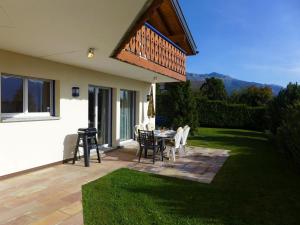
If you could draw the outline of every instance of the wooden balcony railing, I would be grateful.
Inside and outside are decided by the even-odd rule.
[[[163,35],[149,24],[145,24],[131,37],[130,41],[126,44],[124,49],[115,57],[121,60],[125,61],[162,74],[179,80],[185,80],[185,72],[186,54],[184,50],[183,50],[169,39]]]

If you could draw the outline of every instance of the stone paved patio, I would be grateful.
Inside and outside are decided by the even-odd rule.
[[[150,159],[144,159],[142,163],[137,164],[136,154],[136,149],[126,149],[118,150],[107,153],[101,164],[95,162],[88,168],[84,167],[82,162],[79,162],[74,165],[70,164],[66,164],[55,166],[5,180],[0,180],[0,225],[4,224],[9,225],[48,225],[52,224],[69,225],[83,225],[81,197],[81,186],[88,182],[99,178],[115,170],[123,167],[127,167],[143,171],[152,172],[164,175],[173,176],[209,183],[225,161],[228,155],[228,151],[210,150],[202,148],[193,148],[184,158],[180,159],[174,164],[168,162],[162,163],[158,163],[153,166]]]
[[[79,225],[83,224],[81,197],[81,185],[99,178],[117,169],[128,166],[133,161],[134,154],[129,154],[125,151],[112,151],[114,152],[108,153],[101,164],[93,162],[89,168],[84,167],[82,162],[79,162],[74,165],[70,164],[65,164],[51,167],[27,174],[4,180],[0,180],[0,224],[13,225],[51,225],[55,224],[66,225]]]
[[[204,183],[210,183],[213,179],[228,157],[229,155],[228,150],[213,149],[194,147],[188,147],[185,153],[180,156],[175,162],[167,160],[161,161],[157,161],[154,165],[151,160],[145,159],[141,160],[139,164],[136,158],[134,163],[129,165],[129,168],[140,171],[146,172],[173,177],[201,182]]]

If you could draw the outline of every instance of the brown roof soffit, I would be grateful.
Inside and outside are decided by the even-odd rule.
[[[131,34],[136,32],[151,16],[157,10],[164,0],[148,0],[143,7],[136,18],[130,26],[125,34],[116,47],[111,56],[112,57],[116,57],[116,56],[125,46],[130,40],[131,36]],[[169,0],[172,4],[173,8],[177,15],[183,29],[185,33],[193,54],[191,55],[195,55],[198,54],[197,47],[191,33],[184,16],[180,6],[178,0]]]
[[[124,49],[125,45],[129,42],[131,38],[131,34],[135,33],[151,16],[161,4],[164,1],[162,0],[148,0],[145,4],[142,9],[139,13],[136,18],[133,22],[129,27],[127,31],[118,44],[116,48],[113,52],[111,56],[112,57],[116,57],[117,54],[123,49]]]
[[[197,47],[190,30],[188,26],[185,18],[179,3],[178,0],[170,0],[176,13],[179,20],[185,33],[187,37],[187,39],[192,50],[193,54],[194,55],[198,54]]]

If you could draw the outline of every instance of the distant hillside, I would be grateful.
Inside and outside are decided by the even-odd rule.
[[[246,88],[250,86],[262,87],[266,86],[271,87],[274,95],[277,95],[279,92],[283,87],[282,87],[278,85],[268,84],[264,84],[253,82],[249,82],[241,80],[236,79],[229,76],[213,72],[214,73],[206,74],[201,74],[187,73],[187,79],[191,81],[192,89],[197,90],[199,90],[200,86],[204,83],[205,79],[208,78],[215,77],[223,80],[227,92],[230,94],[234,91]]]

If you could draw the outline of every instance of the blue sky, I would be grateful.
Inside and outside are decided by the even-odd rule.
[[[216,72],[229,75],[239,79],[264,83],[278,84],[284,86],[290,82],[300,82],[300,0],[179,0],[188,23],[198,47],[199,55],[188,58],[187,67],[189,72],[202,73]]]

